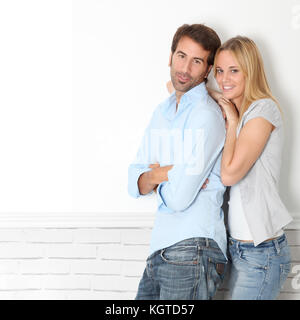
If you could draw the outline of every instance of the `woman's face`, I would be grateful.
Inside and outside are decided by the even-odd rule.
[[[222,50],[218,55],[216,61],[216,80],[222,92],[224,97],[231,100],[236,103],[241,104],[244,96],[245,86],[246,81],[243,73],[236,59],[232,53],[228,50]]]

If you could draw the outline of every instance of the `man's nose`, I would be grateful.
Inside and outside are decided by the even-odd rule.
[[[191,70],[191,62],[187,60],[183,63],[182,68],[182,72],[187,73],[189,73]]]

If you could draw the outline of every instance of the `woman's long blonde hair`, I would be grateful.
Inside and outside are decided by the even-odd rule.
[[[281,110],[277,101],[273,96],[269,87],[265,73],[263,61],[260,53],[255,43],[250,39],[246,37],[238,36],[227,40],[217,51],[215,56],[214,73],[216,77],[216,60],[220,52],[226,50],[230,51],[234,56],[238,62],[246,79],[244,97],[240,110],[239,115],[239,121],[241,121],[243,115],[254,101],[261,99],[268,98],[272,99],[277,105],[280,111]]]

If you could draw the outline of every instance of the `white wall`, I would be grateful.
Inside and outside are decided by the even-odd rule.
[[[270,83],[275,95],[281,103],[286,115],[287,139],[282,173],[281,194],[289,210],[293,213],[300,213],[300,200],[298,188],[300,172],[297,168],[300,156],[297,146],[300,142],[300,128],[296,122],[300,114],[299,108],[298,79],[300,43],[300,0],[264,0],[240,1],[236,0],[220,1],[191,0],[184,2],[178,0],[152,1],[129,0],[47,1],[6,1],[0,3],[1,57],[1,75],[0,160],[0,212],[135,212],[156,210],[154,198],[139,200],[130,199],[127,193],[127,167],[134,157],[146,124],[158,103],[167,96],[165,84],[169,77],[168,61],[172,37],[177,28],[184,23],[204,23],[216,29],[223,41],[238,34],[246,35],[254,39],[261,49]]]
[[[262,52],[271,86],[275,95],[281,103],[286,115],[287,138],[281,187],[282,196],[290,211],[294,213],[300,212],[300,200],[298,188],[300,172],[297,168],[300,158],[296,146],[300,144],[300,129],[294,121],[300,116],[297,71],[299,69],[300,37],[300,24],[299,11],[293,12],[300,6],[300,2],[275,0],[263,1],[220,1],[216,0],[208,1],[191,0],[186,2],[178,1],[141,1],[137,0],[123,1],[73,1],[73,174],[73,210],[117,212],[130,211],[154,211],[156,202],[154,198],[138,200],[130,199],[127,194],[127,165],[134,157],[143,132],[154,109],[161,100],[168,96],[164,85],[169,78],[168,61],[172,37],[177,28],[184,23],[202,22],[214,28],[220,35],[222,41],[238,34],[247,35],[256,41]]]

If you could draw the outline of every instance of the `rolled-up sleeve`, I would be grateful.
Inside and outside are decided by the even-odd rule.
[[[151,163],[151,154],[149,146],[149,134],[152,125],[155,120],[155,116],[156,112],[154,112],[148,126],[145,131],[143,138],[141,142],[134,162],[129,165],[128,172],[128,192],[131,197],[137,198],[144,195],[140,194],[138,186],[138,181],[140,176],[144,173],[153,170],[149,166]],[[153,191],[149,193],[150,195]]]
[[[139,192],[138,181],[139,177],[144,173],[151,170],[151,168],[141,165],[137,165],[131,164],[128,169],[128,191],[129,195],[135,198],[137,198],[141,196],[144,196]]]

